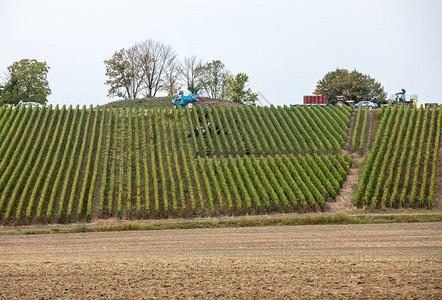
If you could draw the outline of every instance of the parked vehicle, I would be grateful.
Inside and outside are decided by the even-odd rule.
[[[352,100],[348,100],[344,98],[346,97],[342,96],[337,96],[336,99],[335,105],[338,106],[351,106],[356,101]]]
[[[425,108],[429,106],[431,107],[429,108],[433,108],[436,107],[436,108],[440,105],[437,103],[426,103],[424,104]]]
[[[18,108],[25,107],[25,108],[29,107],[33,109],[35,108],[40,109],[45,108],[43,109],[47,109],[50,107],[47,105],[43,105],[39,103],[35,102],[20,102],[17,106]]]
[[[327,96],[321,95],[314,95],[310,96],[305,94],[304,98],[303,105],[323,105],[330,106],[330,104],[338,106],[349,106],[355,103],[354,102],[353,100],[346,100],[344,96],[338,96],[337,95],[336,100],[330,101]]]
[[[33,109],[36,108],[42,108],[42,105],[38,103],[34,102],[23,102],[21,105],[21,106],[26,108],[29,107]]]
[[[378,108],[378,105],[376,103],[369,101],[362,101],[357,103],[356,102],[355,108],[358,108],[359,106],[363,107],[367,107],[368,106],[370,108]]]

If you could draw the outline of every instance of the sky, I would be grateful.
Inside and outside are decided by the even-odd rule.
[[[342,68],[367,74],[381,83],[389,95],[404,89],[410,94],[418,94],[420,104],[431,102],[442,103],[442,0],[313,0],[309,1],[257,0],[166,0],[148,1],[126,0],[122,1],[106,0],[67,1],[61,0],[0,0],[0,78],[3,79],[8,66],[24,58],[46,61],[50,68],[48,78],[52,93],[48,98],[50,104],[102,105],[116,99],[107,98],[107,91],[104,60],[110,59],[115,52],[148,39],[154,39],[172,47],[180,59],[195,55],[204,61],[221,60],[232,73],[245,73],[249,76],[250,88],[261,93],[274,105],[301,104],[305,95],[311,95],[320,79],[328,72]]]

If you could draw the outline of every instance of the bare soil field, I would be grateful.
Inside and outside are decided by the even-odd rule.
[[[85,233],[34,235],[0,236],[0,299],[97,299],[157,299],[161,298],[200,299],[210,298],[273,299],[283,298],[332,299],[352,298],[371,299],[442,299],[442,223],[413,223],[407,224],[347,225],[239,228],[122,232]]]

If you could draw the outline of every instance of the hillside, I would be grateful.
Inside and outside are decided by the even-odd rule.
[[[172,100],[173,97],[163,97],[147,98],[132,100],[121,100],[111,101],[103,107],[116,107],[120,108],[135,107],[146,108],[146,109],[155,107],[160,108],[170,108],[174,107]],[[204,106],[225,106],[229,107],[234,106],[241,106],[241,104],[235,103],[231,101],[227,100],[218,99],[205,97],[201,97],[197,103]]]
[[[435,200],[419,200],[419,207],[433,207],[440,189],[436,181],[437,152],[439,148],[441,116],[438,111],[385,109],[374,113],[356,112],[344,107],[269,107],[263,108],[243,106],[233,107],[197,105],[194,109],[145,109],[138,106],[122,108],[56,107],[46,110],[0,108],[0,222],[7,224],[45,223],[87,221],[112,217],[121,219],[213,216],[323,211],[336,200],[351,168],[353,159],[368,159],[353,204],[357,206],[383,207],[384,200],[360,201],[357,197],[363,191],[367,200],[375,195],[381,199],[388,198],[392,190],[379,194],[387,189],[381,184],[398,181],[398,187],[411,186],[404,192],[406,198],[415,197]],[[396,173],[401,162],[414,171],[408,182]],[[421,128],[408,146],[404,140],[410,135],[404,128],[417,128]],[[353,136],[358,144],[358,151],[352,152]],[[403,147],[405,156],[408,160],[397,157]],[[419,180],[426,173],[429,180]],[[417,140],[420,150],[414,151]],[[369,189],[360,188],[366,185],[367,177]]]
[[[440,194],[440,175],[438,181],[436,180],[438,161],[438,155],[440,151],[440,142],[442,115],[440,110],[432,109],[400,109],[396,106],[392,109],[386,109],[378,115],[382,117],[370,151],[367,157],[363,172],[353,200],[354,205],[359,207],[384,208],[388,207],[395,208],[401,207],[418,208],[433,207],[435,203],[435,193]]]

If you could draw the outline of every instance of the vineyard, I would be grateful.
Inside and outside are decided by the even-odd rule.
[[[356,116],[356,122],[354,126],[353,133],[351,141],[351,152],[358,152],[360,156],[363,155],[366,149],[365,143],[367,143],[366,138],[368,127],[369,111],[369,107],[365,107],[364,111],[362,110],[362,106],[359,106]],[[362,126],[361,124],[362,121]]]
[[[0,113],[0,222],[4,224],[67,223],[113,217],[128,219],[194,217],[326,211],[328,202],[336,201],[352,165],[352,158],[346,154],[345,145],[350,145],[352,155],[367,155],[357,188],[354,192],[353,205],[361,208],[434,207],[434,201],[442,116],[437,109],[384,108],[369,116],[369,110],[360,108],[354,113],[349,107],[301,107],[197,106],[193,109],[146,109],[138,107],[112,108],[58,107],[40,110],[28,108],[15,109],[2,107]],[[369,144],[367,134],[374,115],[379,118],[377,133]]]
[[[352,161],[348,155],[342,155],[341,150],[346,141],[352,112],[347,108],[232,107],[228,108],[221,107],[165,110],[156,108],[148,110],[138,108],[110,109],[56,106],[46,110],[1,108],[0,113],[0,220],[3,224],[60,223],[84,221],[115,216],[122,219],[238,215],[289,212],[324,211],[327,202],[335,200],[345,180]]]
[[[373,143],[372,148],[367,158],[354,198],[354,205],[360,207],[383,208],[389,207],[393,208],[404,207],[415,208],[434,207],[435,190],[438,155],[440,148],[440,142],[442,115],[439,110],[427,108],[413,109],[408,108],[404,109],[399,105],[392,108],[384,108],[379,114],[382,118]]]

